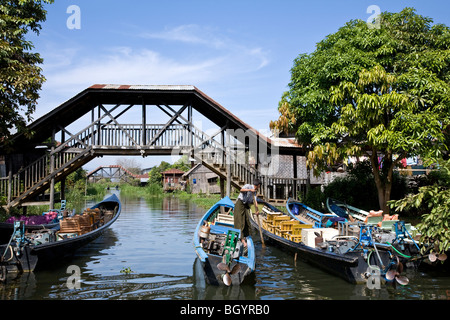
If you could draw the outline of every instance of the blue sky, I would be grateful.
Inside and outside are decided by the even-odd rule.
[[[450,26],[450,2],[442,0],[414,1],[345,0],[337,1],[264,0],[216,1],[196,0],[172,1],[56,0],[54,4],[47,5],[47,21],[43,23],[40,35],[28,37],[44,59],[43,72],[47,80],[43,87],[34,119],[38,118],[93,84],[99,83],[116,84],[137,84],[194,85],[257,130],[268,130],[270,121],[278,118],[278,103],[290,80],[290,71],[294,60],[299,54],[313,52],[317,43],[352,19],[367,20],[374,12],[367,12],[368,6],[375,5],[382,11],[397,12],[406,7],[414,7],[419,14],[433,18],[434,23],[443,23]],[[80,29],[68,29],[67,22],[74,14],[66,9],[75,4],[80,10]],[[148,159],[146,164],[139,160],[143,167],[153,165]]]

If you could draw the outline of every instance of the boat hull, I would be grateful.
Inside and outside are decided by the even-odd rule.
[[[113,195],[90,208],[93,209],[100,207],[116,210],[111,220],[100,227],[82,235],[67,239],[36,245],[25,245],[19,254],[13,254],[12,249],[7,244],[0,246],[0,253],[6,252],[4,259],[4,266],[6,266],[8,272],[32,272],[36,270],[42,269],[73,256],[76,251],[99,237],[116,221],[120,214],[121,208],[121,204],[117,196]],[[59,224],[56,228],[59,229]]]
[[[218,269],[218,264],[222,262],[222,257],[215,255],[208,255],[208,258],[201,262],[204,273],[205,279],[210,285],[214,285],[219,286],[224,284],[223,276],[226,274],[223,270]],[[239,270],[236,274],[231,274],[231,285],[241,285],[248,277],[253,271],[248,264],[235,261],[230,265],[230,269],[233,269],[237,265],[239,265]]]
[[[380,264],[377,256],[374,254],[368,255],[366,260],[363,252],[349,252],[345,254],[334,253],[320,248],[313,248],[302,243],[294,242],[279,236],[263,228],[260,228],[265,239],[270,243],[280,248],[285,251],[293,253],[301,260],[324,271],[339,277],[353,284],[362,284],[367,283],[368,279],[375,274]],[[379,255],[384,266],[388,266],[391,260],[391,257],[388,251],[379,250]],[[250,221],[253,228],[259,231],[259,226],[252,214]],[[384,281],[381,276],[379,280]]]
[[[326,205],[329,211],[341,217],[349,219],[349,215],[356,219],[356,220],[364,222],[367,217],[369,214],[369,212],[357,208],[346,204],[346,203],[331,198],[327,198],[326,203]]]
[[[7,243],[11,237],[14,231],[14,223],[0,222],[0,243],[3,244]],[[57,223],[53,223],[40,225],[25,225],[25,229],[29,232],[31,232],[35,230],[48,229],[52,229],[60,225],[58,221]]]
[[[223,270],[219,269],[218,265],[223,262],[224,257],[221,249],[214,253],[208,252],[204,245],[209,238],[200,236],[202,227],[208,224],[210,229],[210,234],[218,238],[225,237],[229,231],[240,234],[240,230],[234,229],[231,221],[224,223],[218,223],[215,217],[218,211],[222,209],[221,207],[226,208],[230,210],[234,209],[234,203],[227,197],[225,197],[210,208],[205,214],[199,222],[194,233],[193,240],[195,251],[201,264],[206,282],[212,285],[239,285],[246,281],[255,269],[255,261],[256,261],[254,244],[251,236],[246,237],[247,245],[247,252],[244,256],[242,252],[237,256],[234,255],[228,266],[231,271],[238,264],[240,269],[236,272],[228,272],[232,283],[226,284],[223,278],[227,272]],[[223,246],[223,243],[218,240],[215,245]]]
[[[287,211],[290,216],[295,219],[304,224],[311,224],[315,228],[320,228],[324,227],[327,220],[333,218],[342,218],[337,215],[333,213],[329,214],[325,214],[313,209],[298,201],[292,199],[288,199],[286,206]]]

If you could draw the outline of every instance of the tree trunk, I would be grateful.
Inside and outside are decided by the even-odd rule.
[[[385,214],[389,214],[390,210],[387,203],[390,199],[392,186],[392,182],[394,163],[392,160],[392,154],[388,153],[384,155],[383,162],[383,166],[387,166],[387,175],[385,181],[383,181],[380,171],[380,164],[378,161],[377,154],[376,150],[372,150],[372,154],[370,157],[375,183],[377,189],[378,197],[379,207],[383,212]]]

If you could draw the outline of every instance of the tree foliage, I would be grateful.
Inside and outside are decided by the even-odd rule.
[[[24,38],[29,31],[38,34],[41,29],[41,24],[46,18],[46,12],[43,7],[45,3],[53,3],[53,0],[23,0],[11,1],[1,0],[0,5],[0,79],[1,83],[0,92],[0,136],[7,139],[16,132],[31,134],[26,128],[27,121],[32,120],[32,114],[35,110],[41,87],[45,79],[39,66],[43,61],[39,54],[31,52],[33,44]]]
[[[445,161],[439,160],[435,160],[439,165],[439,175],[435,175],[439,179],[435,179],[434,183],[430,185],[421,186],[416,194],[411,194],[403,199],[396,201],[391,201],[390,206],[399,212],[405,211],[411,208],[425,208],[428,213],[422,214],[422,222],[416,225],[421,235],[421,242],[432,247],[434,251],[443,253],[445,251],[450,249],[450,234],[449,230],[450,220],[450,160]]]
[[[337,199],[355,207],[368,211],[377,208],[378,202],[374,194],[376,194],[376,186],[375,184],[370,161],[362,161],[357,163],[350,165],[348,170],[348,174],[342,177],[338,177],[323,188],[324,204],[327,197]],[[393,184],[392,199],[400,199],[404,197],[409,190],[408,189],[405,176],[401,175],[396,171],[393,176]]]
[[[407,8],[398,13],[381,13],[379,28],[371,28],[365,21],[353,20],[317,44],[316,50],[310,54],[301,54],[295,59],[288,91],[284,93],[279,105],[280,118],[270,123],[273,129],[295,133],[297,141],[308,149],[308,163],[317,173],[337,162],[346,161],[347,157],[365,157],[370,160],[377,190],[380,208],[388,212],[387,203],[390,199],[393,169],[402,159],[412,156],[439,156],[446,153],[448,135],[445,130],[450,122],[449,84],[450,76],[450,30],[446,25],[433,24],[433,19],[416,14],[414,9]]]

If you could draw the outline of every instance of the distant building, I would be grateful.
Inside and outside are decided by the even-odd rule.
[[[196,194],[200,193],[213,194],[220,194],[220,190],[219,179],[218,175],[214,173],[202,164],[197,164],[191,169],[182,176],[189,184],[190,188],[190,192]]]
[[[169,192],[177,190],[184,190],[186,184],[182,177],[185,172],[181,170],[177,169],[170,169],[163,172],[162,173],[162,182],[164,191]]]

